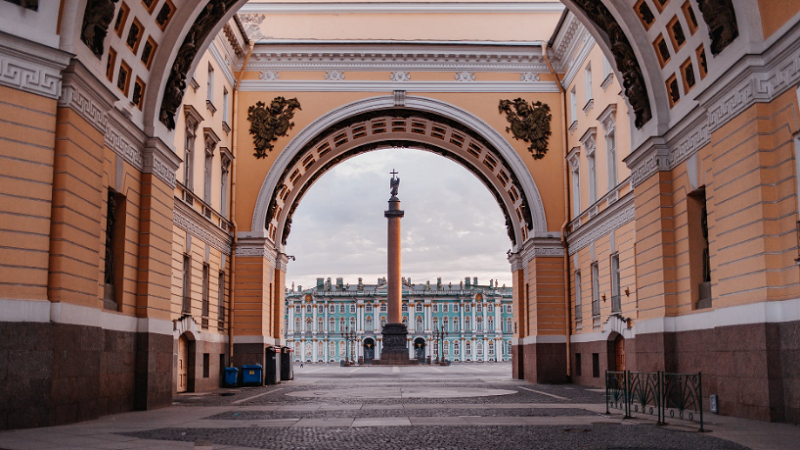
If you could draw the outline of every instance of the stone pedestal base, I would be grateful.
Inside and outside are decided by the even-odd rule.
[[[405,324],[401,323],[388,323],[383,328],[383,347],[381,351],[381,363],[384,364],[390,363],[407,364],[409,360],[409,351],[407,345],[407,338],[408,332]]]

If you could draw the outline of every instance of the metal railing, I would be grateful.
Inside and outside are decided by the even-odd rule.
[[[654,372],[606,371],[605,376],[606,400],[606,413],[609,414],[611,409],[623,411],[625,417],[630,417],[632,413],[648,414],[658,417],[658,424],[663,425],[667,423],[665,418],[693,421],[699,419],[700,431],[705,432],[704,425],[702,395],[702,376],[701,372],[694,374],[668,373],[659,371]]]

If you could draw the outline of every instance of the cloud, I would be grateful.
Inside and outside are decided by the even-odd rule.
[[[397,169],[401,181],[399,196],[405,216],[402,220],[403,274],[417,284],[442,276],[445,284],[451,281],[455,284],[465,277],[478,277],[481,283],[487,283],[490,278],[510,286],[511,275],[505,252],[512,246],[507,236],[503,214],[489,190],[470,172],[456,163],[438,155],[414,149],[389,149],[370,152],[343,162],[321,177],[308,191],[295,212],[286,251],[298,259],[288,265],[287,280],[306,287],[314,285],[317,277],[343,277],[346,283],[356,283],[359,277],[372,284],[386,273],[386,220],[382,213],[388,208],[390,170]]]

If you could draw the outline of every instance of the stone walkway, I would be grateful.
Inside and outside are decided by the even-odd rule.
[[[644,416],[626,420],[616,413],[606,416],[602,391],[578,386],[533,385],[510,379],[508,363],[441,367],[379,367],[345,368],[324,365],[296,368],[297,379],[277,386],[219,390],[214,392],[178,395],[171,408],[109,416],[93,421],[69,426],[0,432],[0,449],[174,449],[178,448],[213,449],[372,449],[376,450],[427,449],[466,450],[470,449],[671,450],[685,449],[756,450],[798,449],[800,427],[742,420],[706,414],[706,427],[712,431],[700,434],[695,423],[670,420],[669,426],[656,426],[654,418]]]

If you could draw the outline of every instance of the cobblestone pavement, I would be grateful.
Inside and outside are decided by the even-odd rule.
[[[560,449],[579,450],[795,450],[800,439],[800,428],[706,415],[707,434],[697,432],[698,424],[673,420],[668,427],[656,426],[652,417],[622,418],[618,411],[606,416],[603,390],[571,385],[537,385],[510,378],[510,364],[454,365],[447,367],[380,367],[346,368],[330,365],[309,365],[296,371],[296,379],[277,386],[237,388],[177,395],[171,408],[106,416],[94,421],[62,427],[0,432],[0,449],[178,449],[183,448],[241,450],[257,448],[289,450],[375,449],[380,450],[472,450]]]
[[[494,449],[515,450],[678,450],[692,449],[723,450],[742,450],[747,448],[736,444],[694,432],[678,432],[651,425],[628,426],[616,425],[594,425],[589,427],[539,426],[493,426],[467,429],[458,427],[432,426],[408,427],[318,428],[237,428],[207,430],[171,428],[137,433],[131,433],[126,435],[140,438],[190,442],[205,440],[218,445],[287,450],[313,449],[336,450],[409,450],[413,449],[436,450]]]

